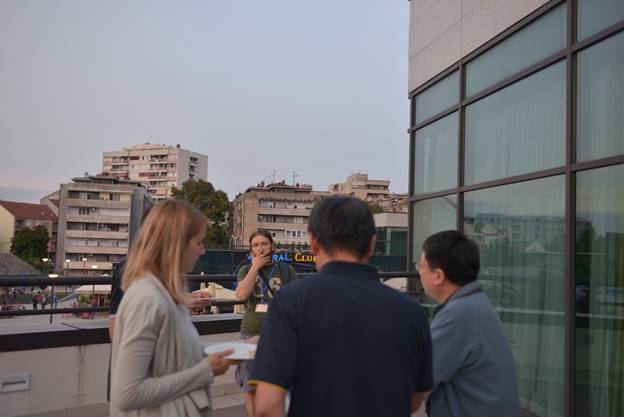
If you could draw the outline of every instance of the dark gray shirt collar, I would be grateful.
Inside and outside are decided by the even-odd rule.
[[[475,280],[461,287],[454,293],[443,303],[435,307],[433,315],[434,316],[445,306],[450,302],[455,299],[462,298],[474,293],[482,291],[482,287],[481,283]]]

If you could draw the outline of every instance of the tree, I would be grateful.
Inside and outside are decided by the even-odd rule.
[[[172,195],[175,199],[189,202],[205,214],[212,224],[208,229],[204,243],[206,247],[222,247],[228,244],[227,227],[226,221],[230,203],[226,193],[221,190],[216,190],[210,182],[201,179],[197,180],[189,180],[183,183],[181,188],[172,187]]]
[[[11,243],[11,252],[20,258],[36,268],[43,271],[44,265],[41,259],[48,257],[48,248],[49,236],[47,228],[40,224],[33,229],[28,228],[24,228],[16,231]]]
[[[375,214],[383,213],[384,211],[383,207],[380,205],[376,203],[369,203],[369,207],[370,207],[372,213]]]

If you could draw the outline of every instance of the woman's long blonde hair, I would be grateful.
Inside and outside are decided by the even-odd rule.
[[[173,200],[167,200],[154,206],[143,223],[131,249],[124,271],[122,281],[122,287],[125,291],[133,282],[149,272],[158,278],[168,291],[176,303],[185,305],[187,301],[186,279],[184,278],[183,263],[184,253],[191,239],[201,234],[209,224],[208,219],[196,208],[185,202]]]

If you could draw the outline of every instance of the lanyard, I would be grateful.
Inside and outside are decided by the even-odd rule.
[[[274,272],[275,266],[274,264],[268,276],[268,279],[263,276],[262,271],[258,271],[261,278],[260,288],[261,292],[261,298],[260,302],[263,303],[264,301],[264,297],[268,289],[272,296],[274,296],[274,294],[271,288],[270,289],[269,281],[272,277]]]

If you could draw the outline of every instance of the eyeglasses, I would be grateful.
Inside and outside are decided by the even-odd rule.
[[[432,269],[430,265],[426,263],[424,263],[420,262],[416,264],[416,271],[420,273],[422,269],[427,269],[431,270]]]

